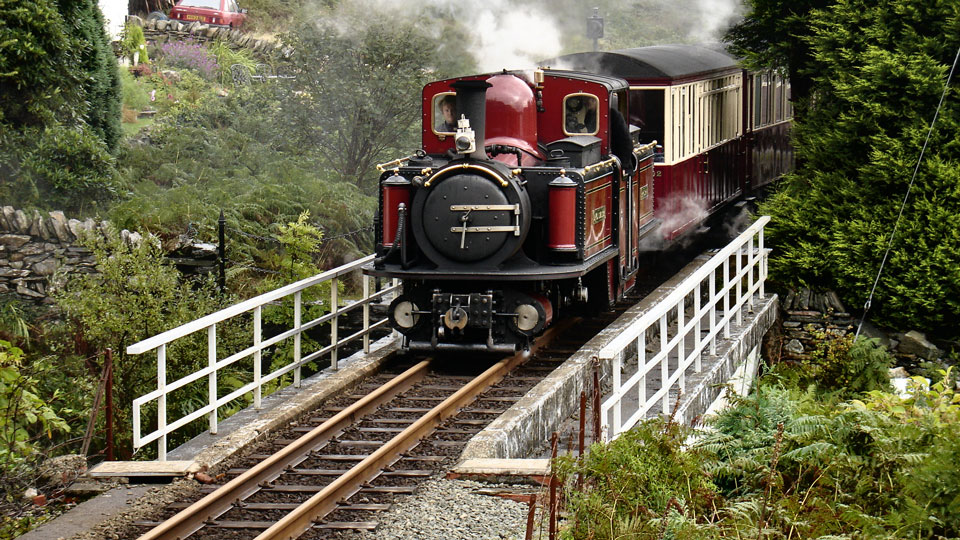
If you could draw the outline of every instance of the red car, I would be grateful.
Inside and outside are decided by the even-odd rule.
[[[198,21],[205,24],[235,28],[241,27],[246,18],[247,9],[240,9],[236,0],[179,0],[175,6],[170,10],[169,19],[188,22]]]

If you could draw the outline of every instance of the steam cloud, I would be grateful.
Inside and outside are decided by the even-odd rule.
[[[569,43],[564,43],[565,37],[560,21],[584,20],[588,13],[586,6],[564,12],[562,6],[569,6],[570,2],[562,2],[558,5],[548,0],[531,0],[520,2],[513,0],[486,0],[482,2],[455,0],[352,0],[340,3],[338,9],[351,9],[392,19],[408,18],[420,21],[429,28],[440,26],[438,19],[452,19],[462,22],[471,42],[465,49],[471,51],[480,71],[488,72],[503,69],[527,69],[536,67],[539,60],[558,56],[565,52],[573,52]],[[688,40],[699,43],[718,42],[724,30],[742,14],[741,0],[658,0],[647,3],[648,13],[673,12],[688,30]],[[638,25],[652,24],[642,10],[630,13]],[[355,30],[350,23],[340,26],[345,32]]]

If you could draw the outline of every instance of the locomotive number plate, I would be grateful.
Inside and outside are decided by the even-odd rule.
[[[604,206],[593,209],[593,224],[595,224],[603,222],[606,216],[606,207]]]

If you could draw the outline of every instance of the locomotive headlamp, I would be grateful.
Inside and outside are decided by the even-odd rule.
[[[470,128],[470,121],[463,114],[458,121],[458,128],[455,137],[455,145],[458,153],[463,154],[469,154],[476,151],[476,139],[474,130]]]

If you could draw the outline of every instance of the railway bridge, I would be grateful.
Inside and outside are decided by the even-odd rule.
[[[378,373],[398,348],[393,334],[374,341],[373,334],[386,332],[387,320],[371,317],[372,307],[389,300],[400,288],[397,282],[380,283],[358,273],[371,256],[245,301],[130,346],[128,353],[154,355],[157,367],[157,388],[133,401],[133,440],[137,450],[155,444],[157,460],[142,462],[104,462],[90,472],[90,476],[176,476],[218,466],[240,450],[270,433],[288,428],[291,422]],[[594,436],[609,441],[642,420],[657,415],[671,415],[680,422],[696,424],[734,380],[747,388],[757,368],[758,352],[763,336],[776,319],[777,297],[766,292],[767,258],[762,227],[770,220],[763,216],[726,246],[700,255],[636,305],[631,306],[576,350],[565,352],[563,362],[535,380],[504,412],[469,437],[451,474],[468,475],[523,471],[531,475],[544,474],[548,465],[542,454],[554,432],[564,431],[573,418],[591,416]],[[167,374],[169,355],[197,345],[206,348],[207,365],[190,373]],[[174,449],[168,449],[168,439],[186,425],[205,421],[207,431]],[[246,319],[249,341],[239,347],[219,334],[236,318]],[[249,382],[222,396],[218,380],[228,368],[233,375],[247,368]],[[292,327],[270,333],[264,331],[264,320],[273,320],[282,311],[292,312]],[[206,394],[206,402],[176,417],[175,399]],[[360,279],[360,297],[343,300],[341,281]],[[222,410],[246,395],[252,405],[221,421]],[[307,339],[306,331],[329,327],[329,342],[321,345]],[[352,313],[360,314],[360,326],[345,332],[341,321]],[[309,362],[330,362],[326,368],[306,377],[303,372]],[[281,346],[289,353],[283,362],[267,355]],[[41,527],[29,538],[45,538]],[[278,389],[280,381],[286,379],[292,384]],[[57,536],[66,536],[60,524]],[[314,309],[321,301],[326,309]]]

